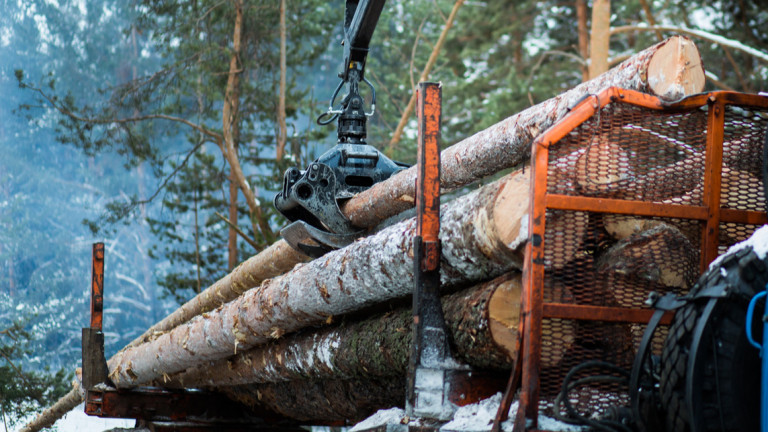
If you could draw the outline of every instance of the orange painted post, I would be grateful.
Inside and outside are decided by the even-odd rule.
[[[103,323],[103,293],[104,271],[104,243],[93,243],[92,252],[92,270],[91,293],[91,305],[90,328],[101,332]]]
[[[98,415],[100,408],[97,395],[91,395],[90,392],[97,384],[109,382],[108,375],[108,369],[104,353],[104,335],[102,331],[103,319],[104,255],[104,243],[94,243],[92,249],[92,265],[90,314],[90,326],[82,329],[82,381],[86,396],[85,412],[89,415]]]
[[[439,294],[440,282],[440,244],[439,240],[440,220],[440,159],[439,154],[441,111],[441,84],[421,82],[418,89],[418,119],[419,131],[417,161],[418,169],[416,191],[417,229],[413,242],[414,258],[413,327],[413,341],[409,366],[406,403],[408,415],[412,417],[447,420],[452,413],[450,398],[455,381],[453,377],[457,364],[452,358]]]
[[[417,236],[421,237],[425,247],[421,270],[428,271],[436,270],[439,262],[438,237],[440,226],[439,214],[440,198],[440,150],[439,146],[440,136],[441,110],[441,88],[439,84],[433,83],[419,83],[419,138],[422,142],[418,147],[417,157],[419,169],[417,180],[416,201],[417,215]]]

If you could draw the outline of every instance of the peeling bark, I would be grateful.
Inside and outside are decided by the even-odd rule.
[[[388,376],[405,376],[412,343],[412,311],[407,307],[399,310],[358,322],[347,323],[316,331],[307,331],[284,338],[268,345],[259,346],[232,358],[200,364],[156,384],[168,387],[214,387],[307,379],[365,379]],[[521,276],[519,272],[512,272],[486,283],[443,297],[443,307],[446,323],[452,338],[452,350],[459,361],[479,368],[511,369],[511,357],[515,355],[521,293]]]
[[[259,285],[264,280],[278,276],[290,270],[298,263],[308,261],[310,258],[290,247],[285,241],[280,240],[265,250],[242,263],[230,273],[173,312],[164,319],[154,325],[143,334],[126,346],[123,350],[131,348],[154,339],[173,328],[186,322],[194,317],[217,308],[234,299],[248,290]]]
[[[205,361],[220,359],[302,328],[323,323],[330,317],[348,313],[383,301],[408,295],[412,289],[413,272],[412,259],[412,241],[415,229],[415,219],[410,219],[294,269],[281,277],[265,281],[258,289],[250,290],[234,301],[160,336],[155,340],[121,352],[110,360],[110,376],[117,387],[131,387],[183,370]],[[462,284],[502,274],[514,268],[521,268],[522,251],[508,248],[520,237],[520,233],[495,222],[512,217],[510,212],[516,210],[520,219],[526,212],[509,195],[517,195],[523,202],[527,202],[529,170],[518,172],[444,205],[441,212],[441,284],[445,286]]]

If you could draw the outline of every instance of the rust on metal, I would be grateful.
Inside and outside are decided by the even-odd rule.
[[[551,395],[557,392],[563,377],[540,369],[544,360],[551,359],[552,346],[569,346],[570,355],[558,367],[562,374],[584,360],[610,358],[616,363],[631,362],[638,334],[654,312],[642,302],[652,290],[684,294],[692,283],[682,278],[690,268],[703,269],[725,248],[743,238],[755,227],[768,222],[752,177],[755,167],[748,162],[761,147],[768,129],[768,98],[731,92],[715,92],[692,96],[675,103],[666,103],[655,97],[633,91],[611,88],[585,98],[570,110],[569,114],[536,139],[532,147],[532,172],[529,232],[523,271],[521,374],[520,401],[514,431],[536,430],[539,409],[552,410]],[[639,280],[623,268],[600,265],[605,239],[618,235],[621,222],[633,227],[665,226],[662,232],[677,233],[684,243],[691,243],[693,252],[681,247],[675,262],[678,279]],[[555,329],[542,334],[543,318]],[[665,249],[653,252],[657,257],[672,252],[661,246],[652,246]],[[672,312],[662,317],[662,326],[671,323]],[[577,327],[558,326],[557,322],[576,322]]]
[[[504,379],[502,375],[494,372],[478,371],[451,370],[447,372],[450,385],[450,392],[448,396],[449,401],[458,406],[465,406],[486,399],[503,390]]]
[[[439,248],[438,237],[440,226],[439,214],[440,198],[440,153],[441,91],[440,83],[420,83],[418,93],[418,112],[419,142],[417,155],[418,167],[416,198],[417,216],[417,235],[421,237],[424,244],[424,257],[422,263],[422,269],[427,272],[437,269],[439,258]]]
[[[151,422],[190,422],[200,424],[213,424],[224,427],[228,424],[240,424],[253,426],[262,425],[266,422],[281,422],[285,420],[270,412],[254,412],[248,408],[224,396],[206,391],[192,390],[172,390],[150,387],[142,387],[137,389],[127,390],[107,389],[88,391],[85,403],[86,414],[99,417],[136,419]]]
[[[543,303],[543,317],[591,321],[617,322],[634,323],[647,323],[653,314],[653,310],[649,309],[635,309],[615,307],[605,307],[571,304]],[[673,314],[669,312],[662,317],[661,324],[666,325],[670,324],[672,320]]]
[[[103,315],[104,261],[104,243],[93,243],[92,250],[92,270],[91,293],[91,305],[90,328],[98,331],[102,331]]]
[[[715,97],[714,102],[709,108],[708,115],[706,150],[706,161],[705,166],[703,196],[708,212],[706,227],[702,234],[702,249],[700,270],[703,273],[711,262],[717,257],[720,231],[720,195],[722,179],[724,120],[724,103]]]

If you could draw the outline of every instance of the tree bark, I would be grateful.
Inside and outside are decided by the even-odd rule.
[[[406,376],[411,347],[413,315],[410,307],[401,309],[358,322],[339,325],[316,331],[307,331],[284,338],[271,344],[257,347],[231,358],[200,364],[171,377],[171,381],[161,380],[158,385],[174,387],[217,387],[235,385],[308,379],[312,380],[331,379],[364,379],[389,376]],[[446,324],[451,335],[453,355],[463,363],[482,368],[507,369],[512,368],[511,359],[515,356],[521,297],[521,273],[512,272],[491,281],[442,298]]]
[[[612,85],[655,94],[664,98],[664,94],[657,93],[653,84],[663,81],[660,76],[648,75],[647,64],[662,50],[658,63],[677,63],[680,59],[666,56],[662,49],[670,44],[691,43],[687,38],[673,37],[634,56],[597,79],[582,84],[571,90],[511,117],[445,150],[441,156],[441,182],[444,189],[454,189],[526,161],[530,154],[530,141],[569,112],[568,107],[585,95],[595,93]],[[206,311],[214,309],[231,300],[266,279],[277,276],[310,258],[290,248],[284,240],[279,240],[269,248],[243,263],[233,272],[175,311],[127,346],[134,346],[171,329]],[[384,220],[413,206],[416,169],[411,168],[350,199],[343,207],[343,211],[358,227],[372,227]],[[681,60],[701,67],[700,59],[697,52],[694,57]],[[703,86],[701,88],[685,87],[691,94],[699,92]]]
[[[652,283],[656,290],[681,292],[693,286],[699,273],[698,253],[696,249],[684,234],[674,226],[662,223],[628,237],[612,246],[599,257],[596,264],[597,273],[616,279],[616,283],[609,283],[609,286],[622,286],[621,281],[644,281]],[[632,285],[636,288],[631,290],[619,289],[612,291],[619,305],[627,307],[637,307],[637,299],[646,295],[638,295],[636,283]],[[643,286],[647,289],[649,285],[646,282]]]
[[[298,263],[306,262],[310,259],[294,249],[284,241],[280,240],[265,250],[242,263],[226,276],[221,279],[146,331],[143,335],[137,338],[123,349],[128,349],[156,338],[160,335],[188,321],[194,317],[214,309],[236,298],[253,287],[257,287],[264,280],[278,276],[290,270]]]
[[[590,79],[594,78],[608,70],[608,60],[610,36],[610,26],[611,4],[610,0],[594,0],[592,11],[592,25],[590,39],[589,75]]]
[[[220,359],[308,326],[322,324],[331,316],[337,316],[388,300],[408,295],[412,290],[413,271],[412,260],[412,243],[416,219],[410,219],[387,228],[372,236],[362,239],[343,249],[329,253],[278,278],[266,281],[257,290],[251,290],[212,313],[201,316],[147,343],[121,352],[110,360],[110,376],[117,387],[130,387],[183,370],[205,361]],[[509,249],[508,244],[520,245],[520,224],[510,224],[509,220],[522,219],[527,213],[527,206],[520,206],[519,202],[528,202],[530,170],[522,170],[442,206],[441,219],[441,285],[446,286],[478,281],[522,266],[522,251]]]
[[[579,53],[585,64],[582,67],[582,82],[589,80],[589,69],[586,61],[589,56],[589,34],[587,28],[587,7],[586,0],[576,0],[575,6],[577,14],[578,41]]]
[[[268,244],[274,236],[262,213],[262,210],[242,171],[237,154],[234,130],[238,115],[241,66],[240,60],[243,26],[243,1],[234,1],[236,15],[233,34],[233,44],[222,112],[223,133],[223,141],[220,145],[223,156],[228,162],[232,171],[233,180],[238,184],[246,200],[253,226],[254,233],[260,232]]]
[[[267,409],[286,417],[315,424],[326,422],[343,422],[350,425],[362,420],[383,408],[402,406],[405,400],[405,376],[363,380],[299,381],[227,387],[220,390],[229,397],[247,406],[257,409]]]
[[[537,136],[568,113],[568,107],[587,94],[594,94],[610,86],[618,86],[655,95],[666,100],[678,100],[680,95],[678,88],[670,89],[669,82],[697,82],[696,86],[682,86],[683,94],[693,94],[702,91],[704,83],[703,78],[697,81],[693,79],[694,73],[703,71],[699,54],[687,49],[678,56],[671,56],[673,46],[681,44],[695,46],[685,37],[675,36],[644,50],[602,75],[554,98],[530,108],[460,142],[443,151],[441,155],[441,187],[448,190],[460,187],[502,170],[525,162],[530,157],[530,143]],[[416,177],[416,167],[411,167],[359,194],[344,204],[342,210],[355,226],[368,227],[414,206],[414,188]],[[659,64],[688,65],[684,68],[656,68],[653,72],[648,69],[652,61]]]
[[[230,175],[229,190],[229,208],[228,247],[228,268],[230,272],[237,266],[238,260],[237,232],[235,228],[238,222],[238,188],[236,183],[234,180],[234,175],[231,171]]]
[[[665,100],[675,100],[679,96],[661,93],[656,84],[662,77],[649,74],[648,64],[658,54],[660,63],[681,61],[688,64],[688,69],[677,71],[683,75],[703,71],[697,51],[694,58],[669,58],[658,51],[670,43],[691,43],[687,38],[676,36],[642,51],[596,79],[582,84],[554,98],[532,107],[458,143],[442,152],[441,179],[446,190],[456,188],[526,161],[530,155],[530,142],[544,130],[562,118],[568,111],[568,107],[585,95],[595,93],[611,85],[619,85],[625,88],[654,94]],[[243,263],[232,272],[154,326],[126,347],[134,347],[199,315],[237,297],[241,293],[256,286],[264,280],[282,273],[309,259],[280,240],[267,249]],[[370,227],[406,209],[413,207],[416,170],[412,167],[346,202],[343,211],[358,227]],[[692,94],[702,89],[686,90]],[[691,55],[691,50],[685,50],[684,55]],[[675,80],[679,77],[663,77]]]
[[[287,139],[286,114],[286,71],[287,67],[286,62],[286,0],[280,0],[280,21],[279,25],[280,41],[280,71],[279,94],[277,113],[277,125],[278,129],[276,151],[276,160],[281,161],[284,156]]]

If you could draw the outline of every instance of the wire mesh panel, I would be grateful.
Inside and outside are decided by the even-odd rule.
[[[630,369],[652,310],[647,303],[650,293],[683,295],[693,286],[705,265],[725,248],[750,236],[766,219],[762,183],[762,148],[768,126],[768,98],[721,92],[696,96],[669,106],[652,97],[614,88],[588,98],[534,143],[531,236],[526,255],[524,308],[527,312],[524,331],[521,411],[534,425],[538,409],[551,416],[564,411],[602,415],[612,407],[628,404],[626,380],[622,375]],[[590,367],[613,365],[596,380],[590,379]],[[652,342],[652,350],[659,354],[666,330],[662,329]]]

